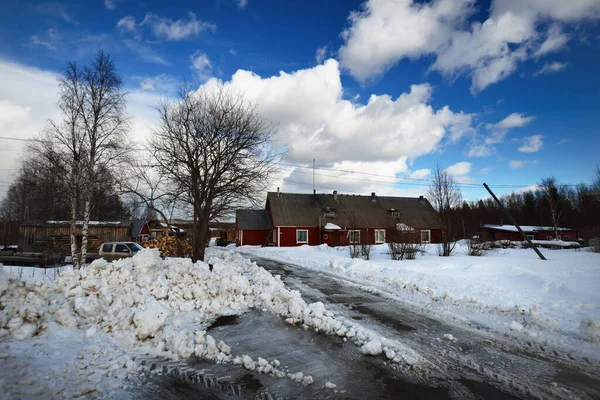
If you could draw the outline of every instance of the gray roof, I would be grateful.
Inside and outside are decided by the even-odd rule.
[[[240,230],[268,230],[272,229],[270,217],[268,211],[263,209],[264,210],[236,210],[236,216],[237,228]]]
[[[416,229],[429,228],[439,228],[436,213],[426,198],[393,197],[383,196],[365,196],[338,194],[336,201],[333,194],[294,194],[269,192],[267,198],[274,226],[319,226],[331,222],[344,228],[365,228],[369,227],[380,228],[394,227],[399,223],[403,223]],[[327,210],[335,212],[335,217],[325,217]],[[399,217],[392,215],[393,211],[401,213]]]
[[[520,225],[521,229],[525,232],[542,232],[549,231],[553,232],[555,227],[545,226],[532,226]],[[485,224],[481,227],[496,230],[512,232],[518,232],[517,228],[513,225],[501,225]],[[557,231],[574,231],[570,228],[561,227],[557,227]]]

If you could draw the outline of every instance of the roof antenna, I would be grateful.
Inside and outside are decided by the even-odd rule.
[[[313,194],[316,194],[315,183],[315,159],[313,159]]]

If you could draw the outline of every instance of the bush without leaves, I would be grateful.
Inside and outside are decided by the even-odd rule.
[[[360,257],[360,245],[356,244],[350,244],[348,247],[348,249],[350,256],[352,259]]]
[[[364,260],[370,260],[370,255],[372,247],[373,246],[368,244],[364,244],[362,245],[361,246],[361,254]]]

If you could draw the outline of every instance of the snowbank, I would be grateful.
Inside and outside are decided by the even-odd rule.
[[[515,336],[532,338],[553,335],[569,341],[575,348],[580,341],[590,342],[597,340],[600,319],[600,254],[577,250],[560,250],[544,251],[548,261],[541,261],[531,249],[500,249],[491,251],[482,257],[466,256],[466,249],[458,245],[451,257],[438,257],[436,245],[430,245],[414,260],[392,261],[386,245],[374,246],[370,261],[350,259],[346,247],[332,248],[323,245],[280,248],[238,248],[237,251],[246,252],[331,274],[369,288],[375,287],[439,317],[472,324]]]
[[[349,339],[359,346],[372,347],[374,342],[379,343],[379,352],[369,350],[368,354],[378,354],[385,350],[389,359],[395,362],[416,365],[423,361],[417,353],[399,343],[380,338],[352,322],[337,318],[320,303],[307,304],[297,291],[289,291],[280,279],[236,253],[215,249],[209,250],[207,262],[213,263],[213,270],[204,262],[193,263],[190,259],[168,258],[162,261],[156,249],[145,249],[132,257],[109,263],[102,259],[94,261],[90,266],[79,270],[68,269],[53,280],[22,281],[17,276],[0,269],[0,340],[19,341],[35,340],[50,335],[49,326],[56,326],[60,328],[84,333],[84,338],[103,338],[107,341],[113,341],[123,347],[162,357],[178,358],[199,357],[222,363],[232,362],[245,368],[279,377],[285,376],[276,360],[270,362],[259,357],[257,362],[247,355],[234,356],[230,346],[206,333],[206,329],[216,318],[255,309],[273,313],[284,318],[287,323]],[[294,375],[289,377],[306,385],[313,383],[312,377]]]

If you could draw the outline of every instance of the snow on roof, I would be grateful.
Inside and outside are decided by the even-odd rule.
[[[324,227],[325,230],[340,230],[343,229],[339,226],[335,224],[328,222]]]
[[[91,225],[120,225],[124,222],[120,221],[89,221],[88,224]],[[65,221],[49,220],[50,221],[46,221],[46,223],[51,224],[67,224],[71,223],[69,221]],[[79,220],[75,222],[78,225],[82,225],[83,221]]]
[[[520,225],[521,229],[525,232],[535,232],[550,231],[554,231],[554,227],[544,226],[530,226]],[[517,228],[513,225],[502,225],[484,224],[483,227],[486,228],[510,232],[518,232]],[[573,229],[561,227],[558,227],[557,230],[560,231],[570,231]]]
[[[396,225],[396,229],[400,231],[412,231],[416,230],[414,228],[407,225],[403,223],[399,223],[397,224]]]

